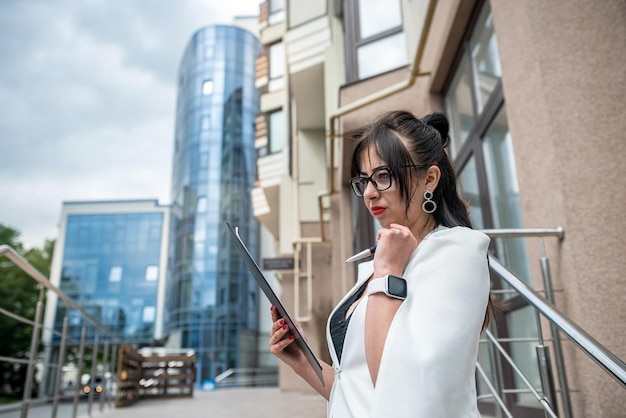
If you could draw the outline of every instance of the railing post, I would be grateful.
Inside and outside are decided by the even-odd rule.
[[[117,375],[117,356],[119,347],[117,345],[113,345],[112,348],[111,372],[111,376],[116,385],[115,390],[112,391],[112,396],[108,397],[109,408],[113,407],[112,406],[112,402],[117,398],[117,386],[118,382]],[[113,385],[111,385],[111,389],[113,389]]]
[[[558,414],[556,395],[554,384],[553,373],[551,364],[549,347],[542,344],[536,347],[537,358],[538,362],[543,395],[550,404],[555,414]]]
[[[570,397],[570,393],[565,368],[559,331],[555,324],[551,322],[550,325],[551,333],[553,340],[555,354],[554,352],[558,377],[561,390],[561,399],[565,418],[573,418]],[[554,299],[549,261],[545,254],[545,250],[542,239],[542,255],[540,259],[540,262],[545,291],[547,300],[554,305]]]
[[[81,331],[81,335],[79,348],[78,361],[78,377],[76,385],[76,390],[74,396],[74,401],[72,418],[76,418],[79,398],[80,393],[82,389],[81,386],[81,378],[83,370],[85,345],[86,339],[87,327],[83,324]]]
[[[103,390],[99,398],[100,408],[100,412],[104,411],[104,406],[105,396],[108,396],[108,390],[107,386],[108,381],[107,374],[107,370],[109,350],[109,341],[105,341],[104,345],[103,358],[103,380],[102,378],[103,386]]]
[[[89,384],[90,388],[88,406],[88,414],[91,418],[92,414],[92,408],[94,393],[93,385],[95,380],[95,376],[97,371],[97,367],[99,338],[99,333],[97,329],[94,329],[95,334],[94,339],[94,343],[92,353],[92,364],[91,368]]]
[[[27,374],[24,388],[23,401],[21,413],[21,418],[27,418],[28,416],[29,408],[32,395],[32,386],[36,362],[38,354],[39,336],[42,327],[43,305],[43,300],[44,292],[43,287],[39,284],[39,298],[37,303],[33,331],[31,337],[31,343],[29,360],[27,368]]]
[[[59,399],[60,393],[60,389],[62,382],[62,371],[65,358],[66,343],[67,337],[68,327],[69,321],[67,309],[63,320],[63,324],[61,340],[59,350],[59,355],[57,363],[57,367],[56,376],[55,382],[53,386],[54,394],[54,399],[52,411],[51,418],[57,418]]]
[[[486,348],[488,352],[489,365],[492,374],[493,382],[488,381],[486,373],[483,371],[486,383],[493,393],[499,405],[498,399],[502,399],[505,395],[502,389],[503,376],[502,375],[502,368],[500,362],[497,357],[495,350],[489,339],[486,339]],[[502,409],[502,404],[499,408],[495,408],[495,412],[496,418],[503,418],[503,413],[507,414],[509,412],[505,409]],[[497,327],[493,331],[497,333]],[[491,324],[490,328],[495,328]]]

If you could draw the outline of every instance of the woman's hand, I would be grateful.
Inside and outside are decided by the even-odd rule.
[[[273,324],[270,333],[269,345],[271,353],[277,357],[295,370],[304,365],[308,364],[304,355],[300,349],[295,345],[291,345],[295,340],[295,336],[291,334],[284,319],[280,318],[276,308],[272,305],[271,310]],[[302,330],[297,323],[298,330],[302,333]]]
[[[320,361],[323,371],[325,386],[320,380],[317,375],[309,364],[302,350],[297,345],[292,344],[295,340],[295,336],[291,334],[286,323],[279,315],[276,308],[272,305],[271,310],[273,324],[270,333],[270,337],[269,344],[271,353],[277,357],[293,369],[295,373],[302,377],[307,383],[327,400],[330,398],[330,390],[334,381],[334,371],[332,367],[324,362]],[[298,323],[296,323],[299,332],[304,335],[302,329]]]
[[[411,255],[417,246],[417,240],[408,227],[398,224],[392,223],[389,228],[385,228],[378,231],[377,236],[377,246],[374,258],[375,278],[388,274],[402,276],[404,270],[409,260]]]

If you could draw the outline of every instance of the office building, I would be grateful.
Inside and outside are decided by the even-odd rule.
[[[155,200],[121,200],[113,201],[63,202],[60,219],[58,237],[56,241],[49,280],[86,312],[125,342],[137,346],[153,345],[163,338],[163,316],[165,301],[165,280],[169,223],[169,207],[161,205]],[[51,334],[50,329],[61,330],[67,306],[52,292],[48,291],[44,323],[43,341],[46,347],[46,357],[48,361],[57,357],[60,340],[60,334]],[[68,346],[77,347],[80,340],[82,327],[86,326],[88,340],[93,340],[95,328],[76,311],[72,309],[68,311]],[[101,344],[111,340],[108,335],[100,333]],[[46,374],[46,383],[49,388],[53,374]]]
[[[164,305],[167,240],[169,213],[168,207],[159,205],[155,200],[63,202],[59,236],[56,242],[50,280],[87,312],[120,337],[126,342],[141,345],[152,344],[163,337],[163,321],[162,314]],[[50,292],[46,315],[46,325],[53,325],[60,330],[65,308],[56,302],[55,295]],[[76,339],[80,338],[80,325],[70,320],[70,335]]]
[[[260,52],[259,41],[253,34],[239,27],[218,25],[203,28],[194,33],[185,50],[179,67],[171,194],[172,206],[168,280],[167,322],[168,347],[194,348],[198,357],[197,383],[212,379],[230,368],[257,366],[259,290],[241,261],[225,223],[236,225],[255,258],[259,255],[259,225],[253,214],[249,196],[256,177],[254,121],[259,109],[259,96],[255,86],[255,61]]]

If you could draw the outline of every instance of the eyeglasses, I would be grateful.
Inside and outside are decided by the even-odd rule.
[[[350,179],[350,182],[352,189],[356,196],[362,197],[367,187],[368,182],[371,182],[374,188],[378,191],[384,191],[390,188],[392,183],[391,167],[385,166],[374,169],[369,177],[365,177],[357,176]],[[428,166],[427,164],[413,164],[409,165],[405,165],[404,168],[414,167],[419,168],[424,168]]]

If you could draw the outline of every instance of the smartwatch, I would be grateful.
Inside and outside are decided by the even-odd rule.
[[[402,300],[406,299],[407,293],[407,284],[404,278],[392,275],[387,275],[380,278],[372,279],[368,286],[368,295],[382,292],[390,297]]]

